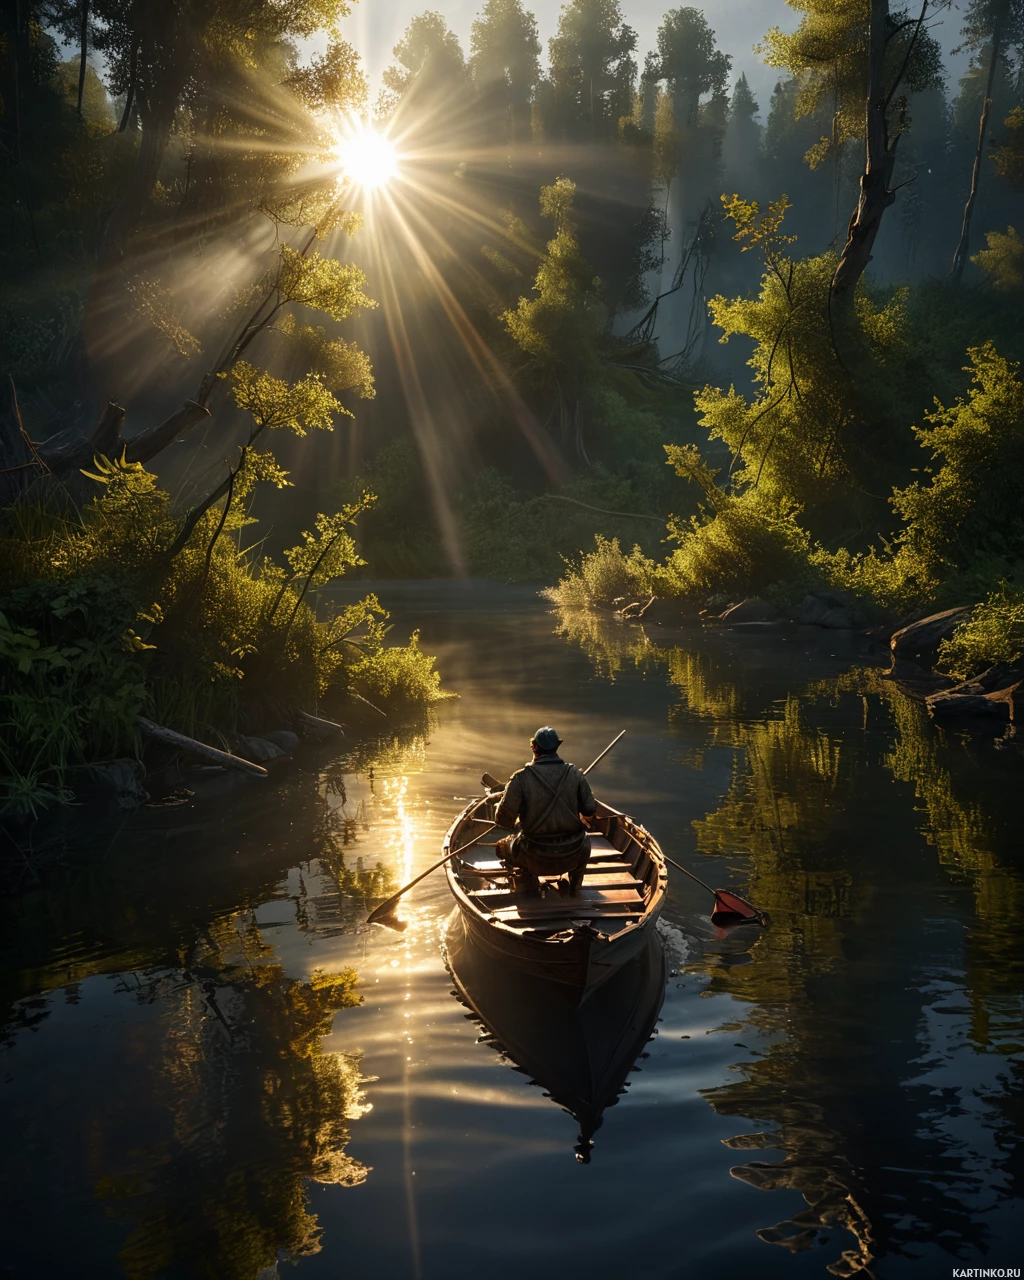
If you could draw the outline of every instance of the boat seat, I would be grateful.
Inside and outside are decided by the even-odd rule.
[[[619,859],[596,860],[592,859],[587,864],[587,874],[633,874],[632,865]],[[509,873],[509,869],[504,863],[496,859],[489,859],[464,863],[464,873],[477,873],[491,876]]]
[[[576,916],[581,914],[595,916],[642,910],[643,898],[635,887],[612,888],[584,887],[572,897],[554,893],[538,896],[510,892],[502,888],[478,890],[469,895],[483,908],[502,919],[505,911],[524,919],[540,916]]]

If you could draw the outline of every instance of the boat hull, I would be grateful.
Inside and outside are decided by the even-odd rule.
[[[581,1131],[577,1157],[587,1161],[594,1131],[599,1128],[604,1110],[617,1101],[641,1051],[655,1030],[664,995],[666,967],[661,940],[655,928],[643,933],[640,948],[608,975],[585,1003],[578,1002],[568,984],[552,983],[546,975],[510,968],[505,960],[480,946],[464,915],[454,909],[445,925],[444,955],[459,996],[494,1036],[497,1047],[539,1084],[550,1098],[578,1119]]]
[[[577,1005],[585,1002],[624,965],[643,952],[656,929],[668,888],[665,859],[655,838],[635,820],[599,801],[590,823],[591,855],[578,895],[561,896],[555,884],[544,881],[540,897],[528,898],[509,886],[507,865],[489,851],[497,847],[495,796],[470,803],[454,821],[445,838],[444,849],[458,848],[460,855],[447,861],[445,872],[468,937],[490,958],[522,973],[560,986]]]
[[[522,973],[562,986],[576,1003],[582,1003],[618,969],[644,950],[651,935],[655,933],[660,909],[650,912],[636,929],[611,939],[603,937],[586,922],[580,922],[569,937],[553,940],[517,936],[507,931],[498,931],[471,910],[463,909],[460,903],[458,910],[467,933],[481,950],[494,960],[511,966]]]

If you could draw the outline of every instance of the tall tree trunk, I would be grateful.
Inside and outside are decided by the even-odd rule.
[[[890,143],[888,134],[887,109],[895,87],[887,95],[884,82],[884,66],[887,37],[888,0],[871,0],[868,87],[866,114],[866,144],[865,167],[861,177],[858,203],[849,223],[847,237],[832,283],[831,291],[834,298],[850,297],[871,259],[873,246],[885,211],[894,201],[896,195],[890,188],[898,137]]]
[[[960,237],[949,274],[955,283],[960,284],[969,253],[970,225],[977,197],[984,151],[984,144],[992,103],[994,80],[999,57],[1001,41],[1001,29],[998,21],[993,31],[985,94],[980,118],[977,142],[973,164],[971,186],[965,208]]]
[[[135,101],[138,67],[138,61],[140,49],[139,42],[137,41],[133,44],[130,57],[129,76],[129,82],[126,93],[125,106],[118,128],[119,133],[124,132],[130,124]]]
[[[89,0],[80,0],[81,10],[80,37],[80,61],[77,106],[77,113],[80,121],[83,117],[83,103],[84,89],[87,66],[89,6]]]

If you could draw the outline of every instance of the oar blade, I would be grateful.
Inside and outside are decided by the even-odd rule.
[[[378,906],[367,917],[367,924],[382,923],[395,928],[393,914],[402,895],[396,895]]]
[[[764,923],[763,914],[751,904],[737,895],[727,890],[718,889],[714,891],[715,904],[711,917],[712,923],[719,925],[734,925],[742,923]]]

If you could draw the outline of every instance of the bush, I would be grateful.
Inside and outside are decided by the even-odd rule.
[[[630,600],[645,598],[653,594],[674,594],[673,585],[662,567],[644,555],[639,546],[634,546],[630,553],[623,553],[617,538],[608,539],[599,534],[595,538],[595,548],[575,562],[567,562],[568,571],[556,586],[545,591],[544,595],[559,606],[569,608],[583,608],[610,603],[617,598],[628,596]]]
[[[990,342],[969,350],[972,385],[949,409],[939,404],[914,435],[941,465],[922,468],[931,478],[894,491],[891,502],[905,522],[903,530],[883,550],[873,549],[864,554],[818,552],[812,559],[835,586],[847,589],[887,610],[898,612],[925,605],[969,603],[990,591],[993,583],[1015,578],[1024,564],[1024,518],[1021,514],[1018,479],[1024,466],[1024,387],[1018,365],[1000,356]]]
[[[976,606],[968,620],[958,627],[951,639],[940,645],[939,664],[957,678],[965,679],[994,663],[1017,664],[1024,656],[1024,590],[1004,582],[981,604]]]
[[[712,517],[693,517],[688,526],[673,523],[671,536],[681,544],[665,565],[678,594],[696,597],[757,595],[780,602],[799,597],[818,583],[819,577],[809,559],[809,539],[791,511],[775,511],[762,503],[756,491],[749,491],[737,498],[725,498]]]
[[[282,703],[314,710],[322,699],[360,691],[393,705],[425,705],[443,696],[432,660],[419,650],[416,636],[406,648],[385,645],[387,614],[374,595],[317,618],[310,593],[361,562],[349,529],[372,497],[315,519],[315,528],[285,554],[288,570],[241,546],[251,488],[261,479],[283,485],[285,476],[267,456],[250,453],[226,510],[211,509],[198,519],[187,537],[171,511],[169,497],[142,466],[97,460],[98,495],[80,513],[24,502],[6,512],[0,535],[0,759],[4,776],[0,807],[25,817],[49,801],[68,799],[68,770],[101,759],[136,754],[135,721],[140,712],[183,733],[201,738],[240,728],[251,732],[280,719]]]

